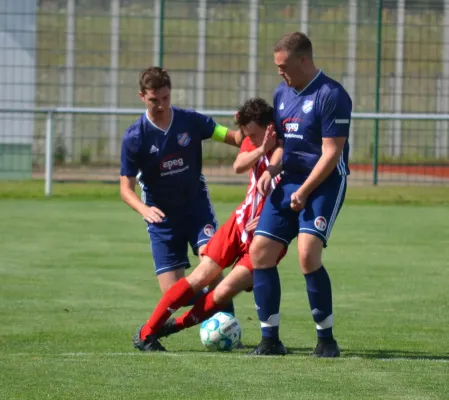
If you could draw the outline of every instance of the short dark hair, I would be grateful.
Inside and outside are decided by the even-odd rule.
[[[285,51],[291,55],[308,56],[311,60],[313,57],[313,50],[311,41],[304,32],[291,32],[285,34],[278,40],[274,46],[274,52]]]
[[[164,87],[171,89],[171,81],[170,77],[168,73],[164,68],[152,66],[142,72],[141,71],[139,82],[141,92],[144,93],[148,90],[158,90]]]
[[[268,104],[265,100],[259,97],[248,99],[239,109],[236,118],[236,124],[241,127],[247,125],[252,122],[256,122],[259,126],[264,127],[268,126],[270,123],[274,122],[274,110],[272,106]]]

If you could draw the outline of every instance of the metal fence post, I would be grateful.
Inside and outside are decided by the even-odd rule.
[[[196,88],[196,95],[195,108],[204,108],[205,102],[205,83],[207,48],[207,11],[208,9],[207,0],[199,0],[198,5],[198,21],[197,25],[198,29],[197,54]]]
[[[52,186],[53,164],[53,125],[54,119],[53,112],[51,111],[47,113],[46,126],[46,132],[45,155],[45,196],[51,196],[52,192]]]
[[[159,35],[159,66],[163,67],[164,57],[164,32],[165,12],[165,0],[160,0],[160,11],[161,9],[160,15],[160,19],[159,30],[160,28]]]
[[[154,65],[162,67],[163,65],[164,43],[164,28],[165,0],[155,0],[154,5],[154,21],[153,44],[153,49]]]
[[[109,99],[106,105],[112,108],[118,108],[119,88],[119,78],[120,56],[120,0],[112,0],[110,7],[111,20],[110,27],[110,57],[109,80],[109,84],[106,83],[105,90],[108,94]],[[116,115],[110,115],[108,127],[109,133],[109,158],[114,159],[117,155],[118,123]]]
[[[382,22],[383,0],[378,0],[377,21],[377,38],[376,61],[376,77],[375,100],[375,113],[379,113],[380,109],[380,93],[381,71],[382,43]],[[373,185],[377,185],[378,181],[378,164],[379,148],[379,120],[375,119],[374,123],[373,146]]]

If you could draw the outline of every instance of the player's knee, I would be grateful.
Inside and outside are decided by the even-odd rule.
[[[301,269],[303,273],[309,273],[319,269],[322,263],[321,260],[321,252],[308,246],[304,246],[306,247],[301,248],[299,254],[299,261]]]
[[[313,235],[307,234],[300,234],[298,240],[298,245],[299,261],[301,269],[304,274],[313,272],[322,266],[322,262],[321,258],[323,246],[322,240]]]
[[[194,291],[197,292],[207,286],[220,274],[221,270],[219,266],[213,261],[208,257],[206,256],[190,275],[186,278],[189,283]]]
[[[229,303],[232,299],[234,295],[234,291],[232,285],[229,284],[223,281],[223,282],[219,283],[221,284],[214,289],[214,302],[218,305],[225,305]]]
[[[277,248],[277,242],[273,242],[275,244],[269,243],[274,241],[262,236],[256,236],[253,240],[250,247],[249,252],[252,264],[254,269],[258,269],[269,268],[275,265],[280,253]]]

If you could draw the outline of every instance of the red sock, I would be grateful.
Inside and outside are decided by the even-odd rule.
[[[152,314],[141,330],[141,338],[144,339],[148,334],[153,334],[159,330],[173,313],[188,302],[195,294],[187,280],[182,278],[169,288],[162,297]]]
[[[210,291],[205,295],[200,297],[195,303],[191,310],[186,312],[175,320],[177,328],[181,330],[188,328],[206,320],[217,312],[223,309],[226,305],[219,305],[215,303],[214,298],[214,291]]]

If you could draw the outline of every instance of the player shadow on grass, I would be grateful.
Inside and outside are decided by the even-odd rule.
[[[437,353],[417,351],[398,350],[392,349],[369,349],[365,350],[349,349],[342,349],[342,357],[357,357],[369,359],[384,359],[382,360],[391,359],[418,360],[449,360],[449,353]]]
[[[449,361],[449,353],[444,353],[438,354],[429,352],[413,351],[389,349],[353,349],[341,348],[341,358],[351,358],[387,360],[392,360],[396,359],[403,360],[422,360],[445,361]],[[313,347],[295,347],[287,346],[288,356],[306,356],[310,357],[313,351]],[[253,349],[258,345],[256,344],[244,343],[245,348],[243,349],[236,350],[232,353],[244,354]],[[208,353],[208,350],[189,349],[175,350],[176,353]]]
[[[378,359],[385,360],[391,359],[416,360],[445,360],[449,361],[449,353],[444,353],[438,354],[429,352],[413,351],[389,349],[351,349],[341,348],[341,357],[344,358]],[[290,355],[310,355],[313,350],[312,348],[298,347],[286,347]]]

